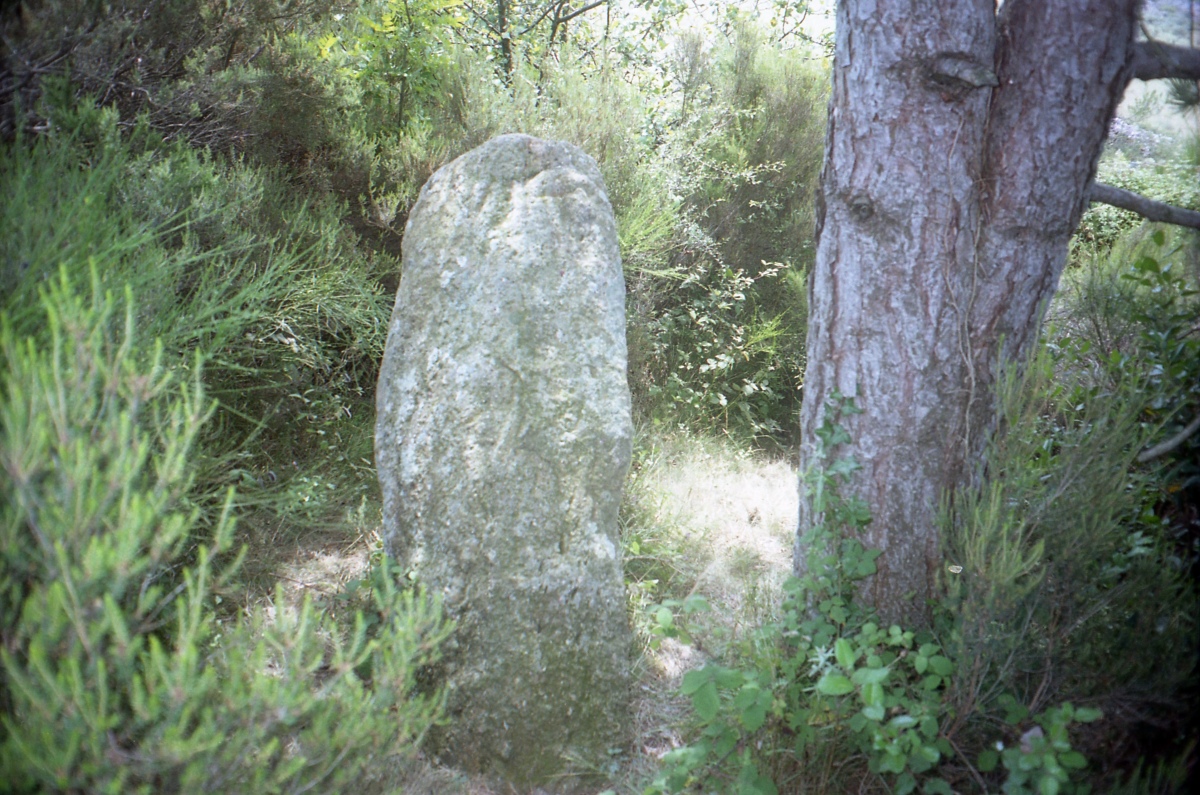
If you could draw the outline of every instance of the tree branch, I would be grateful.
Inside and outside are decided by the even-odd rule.
[[[583,14],[609,2],[609,0],[599,0],[588,5],[578,10],[570,12],[565,16],[561,17],[557,16],[557,10],[565,3],[559,0],[547,6],[540,16],[539,16],[522,31],[520,35],[526,35],[541,23],[552,11],[556,11],[555,22],[556,26],[570,21]]]
[[[583,14],[608,2],[608,0],[598,0],[578,10],[571,12],[567,15],[558,19],[559,23],[565,23],[570,21]]]
[[[1133,212],[1151,221],[1200,229],[1200,212],[1178,207],[1144,197],[1126,190],[1100,183],[1093,183],[1088,193],[1088,201],[1103,203]]]
[[[492,25],[487,16],[476,9],[468,2],[464,2],[463,4],[476,18],[480,22],[494,35],[501,35],[501,32],[493,25]]]
[[[1134,49],[1134,65],[1133,78],[1147,80],[1169,78],[1200,79],[1200,49],[1166,44],[1154,41],[1135,42]]]
[[[1139,463],[1144,463],[1172,452],[1200,429],[1200,413],[1195,419],[1172,438],[1165,441],[1140,453],[1136,459]]]
[[[549,3],[539,16],[522,31],[519,35],[523,36],[528,34],[536,27],[553,11],[562,5],[562,0],[555,0],[555,2]]]

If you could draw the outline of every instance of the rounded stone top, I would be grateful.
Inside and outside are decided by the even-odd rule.
[[[446,168],[440,170],[428,181],[433,184],[442,175],[447,179],[452,172],[465,168],[477,176],[496,183],[526,182],[545,171],[558,168],[568,168],[579,172],[603,188],[603,180],[595,160],[576,145],[562,141],[551,141],[520,133],[513,133],[498,136],[459,157]]]

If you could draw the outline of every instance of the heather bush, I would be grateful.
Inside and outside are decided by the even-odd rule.
[[[172,366],[161,345],[138,345],[130,293],[121,303],[93,277],[91,291],[75,291],[65,270],[40,290],[45,332],[36,338],[17,334],[5,312],[0,340],[4,364],[0,400],[0,461],[6,474],[0,506],[0,639],[0,706],[0,756],[9,792],[298,792],[354,790],[364,766],[386,755],[410,753],[440,712],[440,696],[416,692],[418,670],[434,661],[446,630],[437,605],[384,579],[372,594],[383,623],[368,634],[362,614],[342,625],[305,602],[290,608],[279,594],[245,621],[218,612],[235,567],[215,562],[233,541],[232,493],[213,523],[198,524],[192,456],[213,404],[205,397],[199,367],[187,375]]]
[[[1113,390],[1077,380],[1077,348],[1060,344],[1046,347],[1019,378],[1012,374],[1000,383],[1001,429],[988,448],[988,473],[981,487],[958,494],[948,514],[945,542],[945,604],[954,627],[943,640],[961,662],[952,697],[958,719],[955,726],[969,736],[983,730],[969,719],[975,711],[996,711],[1010,697],[1034,714],[1061,700],[1100,706],[1114,718],[1100,729],[1115,734],[1134,730],[1140,710],[1149,710],[1170,722],[1173,699],[1193,673],[1197,629],[1194,612],[1195,585],[1188,577],[1189,561],[1176,542],[1171,525],[1155,514],[1163,473],[1135,465],[1136,456],[1152,435],[1141,421],[1146,403],[1141,373],[1127,372]]]

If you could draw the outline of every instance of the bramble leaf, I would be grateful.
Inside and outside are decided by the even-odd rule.
[[[852,669],[856,659],[856,655],[849,642],[844,638],[839,638],[835,644],[835,655],[839,665],[844,669]]]
[[[848,694],[854,690],[854,686],[850,679],[844,675],[828,672],[821,677],[816,686],[817,691],[825,695],[836,696]]]
[[[681,683],[680,692],[684,695],[691,695],[706,683],[711,681],[711,672],[706,669],[700,669],[687,672],[684,676]]]
[[[1059,762],[1064,767],[1074,769],[1084,769],[1087,765],[1087,760],[1084,755],[1076,751],[1069,751],[1062,753],[1059,757]]]
[[[953,673],[954,667],[953,663],[947,658],[938,654],[937,656],[929,658],[929,664],[934,673],[944,677],[949,676]]]
[[[884,692],[882,686],[877,683],[870,683],[862,686],[861,696],[863,703],[868,706],[879,706],[882,710],[884,703]]]
[[[948,783],[943,778],[934,778],[925,782],[923,790],[926,795],[953,795],[953,791]]]
[[[884,667],[880,668],[864,668],[856,670],[852,677],[853,682],[860,685],[881,684],[887,679],[891,669]]]
[[[697,714],[706,721],[712,721],[718,713],[720,701],[716,685],[714,681],[707,681],[698,688],[692,695],[693,706]]]

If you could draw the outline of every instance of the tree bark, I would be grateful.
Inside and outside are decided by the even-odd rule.
[[[866,547],[882,550],[877,574],[865,582],[859,598],[879,609],[885,620],[923,623],[940,565],[938,519],[940,499],[982,474],[982,446],[995,421],[990,388],[1001,360],[1022,358],[1035,340],[1045,307],[1065,263],[1069,238],[1081,215],[1109,122],[1132,71],[1136,0],[1007,0],[997,13],[993,0],[916,0],[883,3],[841,0],[838,6],[833,83],[818,222],[817,259],[810,278],[808,356],[801,424],[805,450],[810,454],[834,390],[853,397],[864,413],[840,419],[853,440],[829,455],[853,455],[861,465],[847,487],[870,506],[874,520],[859,534]],[[802,495],[800,535],[821,520]],[[805,570],[808,550],[797,541],[796,570]]]
[[[497,0],[496,4],[497,14],[497,29],[499,38],[500,58],[503,79],[507,82],[511,79],[513,72],[512,34],[508,17],[509,5],[508,0]]]

